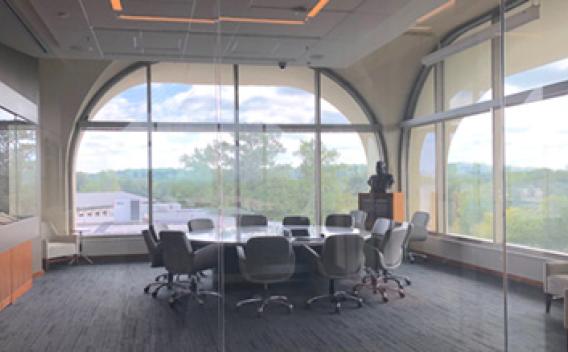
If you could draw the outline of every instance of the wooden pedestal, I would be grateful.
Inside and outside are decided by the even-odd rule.
[[[403,193],[397,192],[392,193],[377,194],[369,193],[360,193],[358,198],[359,210],[365,211],[367,213],[367,217],[365,225],[367,230],[371,229],[376,219],[380,217],[392,219],[397,222],[404,222],[404,200]]]
[[[0,310],[14,302],[32,287],[32,241],[26,241],[6,251],[0,253]]]

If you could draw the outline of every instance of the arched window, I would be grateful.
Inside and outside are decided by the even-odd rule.
[[[431,71],[443,78],[436,87],[427,79],[420,89],[412,118],[435,117],[437,112],[444,112],[446,117],[438,122],[413,127],[409,130],[408,159],[407,169],[409,198],[409,211],[426,210],[445,221],[437,224],[438,232],[470,236],[497,242],[501,241],[493,231],[495,218],[502,218],[501,214],[495,214],[494,191],[506,198],[506,237],[509,244],[554,251],[568,252],[564,235],[568,217],[568,162],[564,156],[568,154],[564,112],[568,106],[568,91],[564,88],[568,83],[568,48],[558,44],[568,40],[568,30],[564,24],[563,14],[568,11],[568,2],[560,0],[544,0],[537,3],[528,2],[509,11],[508,18],[524,11],[530,6],[538,7],[539,16],[507,32],[504,45],[506,107],[504,117],[499,118],[496,111],[483,108],[482,103],[493,99],[492,92],[498,85],[490,79],[494,75],[491,62],[497,55],[489,40],[448,57]],[[492,23],[488,21],[461,34],[456,41],[489,27]],[[506,160],[493,160],[493,144],[504,146]],[[504,182],[495,182],[494,170],[505,170],[506,176]],[[494,129],[494,121],[504,121],[504,133]],[[431,196],[438,201],[428,200]]]
[[[280,222],[285,215],[308,215],[314,223],[333,212],[347,212],[357,208],[357,193],[368,190],[366,182],[382,152],[377,139],[378,131],[352,93],[327,74],[307,68],[294,67],[244,66],[174,63],[158,63],[151,65],[144,65],[115,80],[92,103],[79,127],[75,159],[75,212],[82,214],[103,208],[110,215],[102,217],[75,216],[75,226],[87,235],[136,234],[151,221],[165,223],[174,228],[185,229],[188,219],[206,216],[229,226],[233,225],[236,212],[265,214],[271,221]],[[315,95],[318,79],[320,96]]]

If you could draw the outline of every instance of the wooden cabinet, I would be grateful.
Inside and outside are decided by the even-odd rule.
[[[365,225],[367,230],[371,229],[375,221],[378,217],[382,217],[392,219],[398,222],[404,222],[404,200],[403,193],[397,192],[378,194],[368,193],[359,193],[359,197],[358,201],[359,209],[367,213],[367,217]]]
[[[28,291],[32,286],[32,241],[26,241],[12,248],[0,253],[0,309],[2,309],[17,299]]]

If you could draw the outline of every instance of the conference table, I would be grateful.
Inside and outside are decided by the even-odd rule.
[[[296,276],[301,276],[313,273],[311,257],[304,246],[308,246],[320,252],[326,237],[338,234],[346,234],[359,235],[365,237],[371,236],[370,232],[356,228],[323,226],[319,225],[293,226],[286,226],[279,224],[270,224],[266,226],[234,227],[217,228],[208,230],[199,230],[186,233],[187,238],[195,249],[211,244],[223,245],[223,263],[224,279],[225,283],[233,283],[244,282],[239,272],[239,267],[236,247],[240,245],[246,245],[248,239],[259,236],[284,236],[290,240],[296,254]]]

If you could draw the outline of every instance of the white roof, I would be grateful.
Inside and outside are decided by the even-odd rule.
[[[126,192],[119,191],[117,192],[84,192],[86,193],[78,192],[76,194],[76,207],[80,209],[91,208],[112,207],[117,200],[134,200],[147,201],[147,198],[145,197]]]

